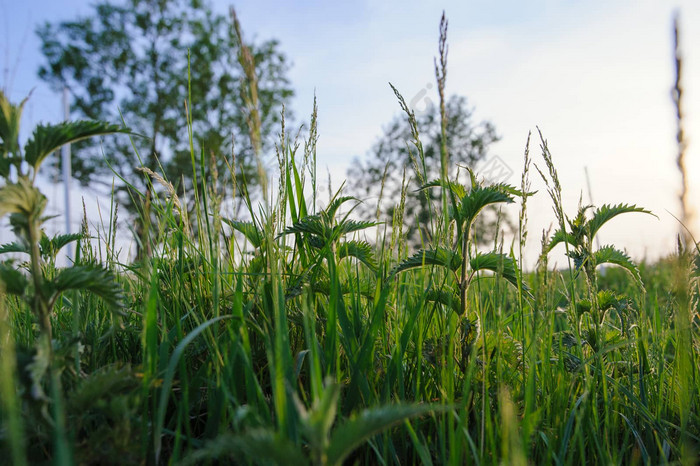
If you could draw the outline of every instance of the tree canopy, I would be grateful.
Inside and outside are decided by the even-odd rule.
[[[360,206],[364,214],[374,214],[373,209],[378,208],[381,218],[391,224],[395,210],[400,206],[403,174],[406,169],[406,181],[411,180],[405,192],[405,209],[403,213],[403,228],[408,240],[415,246],[420,243],[419,230],[424,235],[429,235],[430,203],[440,198],[436,190],[417,191],[421,183],[415,176],[414,164],[428,181],[440,177],[440,148],[441,142],[440,113],[437,105],[429,103],[425,110],[416,115],[416,121],[423,147],[424,157],[424,167],[410,142],[413,138],[410,126],[405,115],[398,116],[384,129],[384,133],[374,145],[366,158],[355,160],[348,172],[351,190],[364,199],[379,199],[381,191],[381,203],[378,207],[375,202],[367,202]],[[490,145],[499,139],[493,124],[487,121],[475,123],[473,113],[465,97],[453,95],[446,102],[447,123],[446,141],[451,163],[449,177],[456,176],[459,166],[473,166],[487,157]],[[482,232],[486,232],[484,219],[477,226]],[[483,240],[489,235],[480,235]]]
[[[174,184],[191,185],[193,171],[187,118],[192,124],[195,160],[202,150],[221,173],[232,163],[235,142],[235,169],[238,177],[245,177],[248,185],[256,183],[255,157],[250,128],[249,74],[245,71],[241,57],[244,50],[248,51],[255,69],[257,93],[254,110],[259,116],[260,148],[263,152],[271,146],[271,135],[279,122],[283,104],[293,95],[287,75],[290,64],[274,39],[259,44],[241,43],[240,28],[234,27],[234,21],[213,11],[203,0],[123,0],[96,2],[90,15],[70,21],[44,24],[37,29],[46,63],[39,68],[39,77],[57,89],[67,86],[71,96],[71,113],[76,116],[113,122],[125,121],[128,126],[146,138],[109,137],[101,145],[88,141],[75,145],[71,173],[84,185],[99,183],[112,184],[112,169],[143,193],[147,184],[136,168],[143,166],[158,173],[161,169]],[[128,207],[130,199],[123,184],[117,184]]]

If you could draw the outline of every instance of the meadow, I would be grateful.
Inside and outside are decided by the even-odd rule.
[[[184,192],[155,172],[143,170],[157,195],[143,203],[142,217],[150,223],[150,257],[124,264],[119,260],[115,232],[119,214],[115,199],[105,228],[91,231],[87,217],[81,232],[49,238],[42,234],[44,197],[32,182],[41,162],[63,142],[124,130],[116,126],[83,123],[38,127],[24,148],[9,144],[22,110],[3,99],[3,154],[13,154],[0,191],[0,215],[8,214],[18,241],[0,247],[3,290],[0,299],[0,452],[11,464],[514,464],[696,464],[700,451],[699,306],[700,248],[680,239],[677,254],[652,264],[636,264],[623,252],[625,244],[596,247],[595,236],[605,225],[630,215],[653,215],[636,204],[587,206],[565,213],[553,150],[539,132],[526,142],[520,187],[490,183],[465,166],[452,178],[446,149],[442,155],[442,177],[426,180],[420,137],[412,113],[397,90],[398,102],[412,126],[413,175],[423,190],[440,191],[421,250],[409,250],[402,229],[402,199],[391,223],[351,215],[358,200],[339,191],[322,200],[316,160],[317,123],[315,107],[306,140],[296,140],[281,130],[274,177],[260,167],[263,190],[255,197],[230,174],[209,169],[209,155],[192,149],[193,188]],[[517,235],[510,245],[498,238],[491,247],[477,246],[475,223],[486,208],[508,206],[517,219]],[[554,231],[529,236],[526,204],[530,196],[551,197]],[[524,271],[519,264],[525,242],[541,241],[542,253],[535,270]],[[226,218],[227,191],[241,194],[246,209],[238,218]],[[73,266],[62,268],[55,263],[60,250],[71,241],[77,244]],[[554,249],[567,251],[568,267],[554,270],[547,260]],[[532,192],[531,178],[543,178],[548,190]]]

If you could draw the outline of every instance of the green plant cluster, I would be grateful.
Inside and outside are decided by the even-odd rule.
[[[2,96],[0,213],[9,215],[18,240],[0,248],[11,256],[0,265],[0,453],[15,464],[394,464],[693,464],[700,450],[699,303],[700,250],[682,250],[664,262],[639,266],[615,246],[593,247],[596,232],[618,215],[649,212],[633,205],[582,206],[572,218],[564,214],[560,184],[546,140],[540,138],[545,170],[539,170],[553,202],[558,231],[543,236],[542,255],[535,270],[526,274],[518,262],[527,234],[527,200],[531,195],[529,141],[520,188],[484,182],[471,169],[460,170],[462,177],[426,181],[420,190],[440,190],[440,202],[431,202],[431,235],[416,254],[408,251],[398,214],[388,236],[385,224],[352,218],[357,199],[337,193],[324,204],[317,197],[315,107],[308,138],[302,147],[281,135],[277,194],[257,207],[243,189],[247,216],[227,218],[225,202],[215,188],[221,180],[204,175],[207,156],[193,153],[193,192],[177,193],[163,176],[144,170],[146,183],[159,182],[167,188],[151,201],[159,229],[148,238],[154,256],[129,265],[119,263],[114,235],[86,232],[49,238],[41,234],[46,200],[32,182],[42,160],[60,145],[82,138],[126,129],[85,122],[38,127],[22,150],[16,142],[22,105],[13,106]],[[484,208],[520,204],[519,234],[509,251],[498,243],[488,250],[477,243],[472,226]],[[72,266],[58,269],[54,258],[63,245],[76,239],[81,243]],[[551,270],[546,257],[556,245],[563,245],[571,262],[566,270]],[[192,218],[180,203],[183,194],[195,200]],[[413,132],[416,160],[421,158],[420,134]],[[408,121],[415,128],[415,116],[407,110]],[[114,208],[110,228],[118,221]],[[601,264],[613,264],[602,275]]]

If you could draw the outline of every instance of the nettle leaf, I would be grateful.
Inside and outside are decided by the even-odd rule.
[[[461,201],[460,209],[461,221],[466,223],[467,225],[471,225],[478,214],[488,205],[500,203],[514,203],[514,196],[508,192],[500,185],[494,185],[483,187],[478,186],[472,189]]]
[[[101,266],[100,265],[78,265],[60,270],[53,281],[52,284],[53,291],[56,295],[67,290],[83,290],[88,291],[98,296],[114,311],[120,311],[123,307],[123,292],[114,275],[111,271]]]
[[[68,244],[83,238],[83,234],[78,233],[64,234],[56,235],[51,239],[47,235],[43,234],[40,240],[40,251],[42,256],[55,258],[59,251]]]
[[[547,247],[546,252],[550,252],[554,247],[561,243],[565,242],[574,247],[578,246],[579,242],[574,235],[567,232],[561,230],[557,230],[550,239]]]
[[[221,220],[235,230],[243,234],[245,238],[249,241],[254,248],[259,248],[263,242],[264,236],[253,222],[247,221],[229,220],[231,219],[222,218]]]
[[[486,253],[478,253],[475,257],[470,260],[470,266],[473,271],[488,270],[497,273],[517,288],[518,284],[518,270],[516,261],[512,258],[505,254],[492,252]],[[528,295],[530,295],[529,289],[524,282],[522,284],[523,291]]]
[[[346,257],[354,257],[364,264],[374,272],[377,272],[377,265],[374,259],[373,250],[370,244],[364,241],[353,241],[355,240],[345,242],[339,245],[337,252],[339,258],[342,259]]]
[[[353,200],[359,203],[358,199],[352,196],[344,196],[333,199],[328,206],[324,209],[323,214],[329,222],[334,218],[338,210],[345,202]]]
[[[435,187],[442,187],[448,189],[457,199],[461,201],[467,193],[467,188],[464,186],[458,183],[450,181],[445,181],[441,179],[435,179],[421,186],[418,190],[423,190]]]
[[[580,248],[575,250],[570,250],[566,255],[571,258],[574,262],[574,267],[577,275],[581,269],[584,265],[589,256],[584,250],[583,252]]]
[[[23,273],[13,267],[10,262],[2,262],[0,265],[0,281],[3,282],[5,293],[21,296],[23,295],[28,285],[28,279]]]
[[[378,222],[367,221],[345,220],[340,224],[334,227],[333,231],[334,235],[334,239],[340,238],[342,236],[349,233],[359,231],[375,226],[379,224]]]
[[[120,126],[97,121],[91,121],[83,120],[81,121],[66,122],[54,125],[40,125],[36,127],[30,139],[25,146],[25,159],[36,171],[45,158],[65,144],[73,143],[88,138],[99,135],[103,135],[121,132],[128,134],[129,130]]]
[[[327,451],[327,465],[339,465],[359,446],[373,436],[405,420],[438,411],[448,410],[450,406],[424,404],[420,405],[389,405],[365,410],[356,417],[352,418],[333,431]]]
[[[596,266],[607,263],[617,265],[622,267],[630,273],[638,283],[639,285],[643,287],[643,285],[639,271],[637,266],[628,255],[612,246],[608,245],[601,248],[592,255],[595,262]]]
[[[589,233],[591,238],[593,238],[602,225],[614,217],[623,213],[627,213],[636,212],[649,214],[655,216],[652,212],[640,207],[633,205],[624,204],[610,205],[606,204],[595,210],[592,217],[588,222]]]
[[[415,268],[419,268],[428,265],[435,265],[444,267],[452,271],[456,271],[461,265],[462,259],[460,254],[448,249],[440,247],[432,250],[420,250],[412,256],[406,259],[401,263],[392,269],[390,276],[394,275],[400,272]]]
[[[9,253],[24,253],[29,254],[30,252],[28,246],[22,243],[18,242],[13,242],[11,243],[7,243],[0,246],[0,254]]]
[[[278,235],[278,238],[284,235],[291,234],[308,234],[315,235],[326,240],[329,232],[320,216],[316,215],[312,215],[304,218],[286,228],[283,232]]]
[[[451,309],[458,314],[462,313],[461,312],[460,303],[460,299],[457,295],[450,291],[438,290],[431,289],[426,296],[426,300],[435,302],[443,305]]]
[[[32,220],[40,218],[47,204],[47,199],[38,189],[34,187],[30,181],[24,177],[20,177],[17,183],[13,183],[7,184],[0,189],[0,218],[7,214],[20,214]]]

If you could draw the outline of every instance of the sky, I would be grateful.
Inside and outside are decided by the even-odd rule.
[[[684,64],[685,132],[689,143],[686,155],[691,187],[691,202],[700,210],[700,1],[577,1],[573,0],[497,1],[478,0],[433,2],[411,1],[305,1],[259,0],[234,2],[246,38],[258,42],[275,38],[293,65],[289,74],[296,95],[291,108],[299,121],[307,119],[316,93],[319,107],[319,164],[331,173],[334,186],[339,186],[353,157],[365,157],[386,126],[400,111],[389,81],[420,111],[426,98],[436,102],[433,59],[437,52],[438,26],[443,9],[449,20],[447,93],[466,96],[477,120],[491,120],[501,138],[489,152],[514,172],[507,182],[519,185],[528,131],[534,132],[530,151],[535,164],[543,168],[537,133],[538,127],[548,142],[563,186],[565,210],[573,216],[581,196],[587,204],[589,197],[585,174],[588,170],[594,204],[630,202],[652,210],[659,217],[631,213],[613,220],[600,231],[601,242],[626,249],[633,258],[653,260],[673,251],[679,224],[671,214],[679,216],[678,192],[681,180],[676,167],[675,118],[670,91],[674,76],[672,54],[672,19],[675,11],[680,12]],[[34,30],[42,22],[66,20],[90,14],[92,2],[81,0],[0,0],[0,84],[16,102],[35,89],[25,111],[24,127],[62,120],[61,98],[38,79],[36,72],[42,60]],[[529,202],[529,241],[526,260],[531,265],[539,250],[540,233],[556,221],[544,185],[533,172],[533,188],[539,191]],[[95,211],[95,193],[78,191],[74,184],[72,211],[81,212],[80,197],[84,196],[89,209]],[[57,212],[64,210],[55,201],[63,198],[60,186],[44,187]],[[214,0],[214,8],[225,15],[231,2]],[[12,239],[8,231],[0,231],[0,243]],[[696,235],[700,234],[699,213],[693,226]],[[102,209],[108,208],[108,201],[101,200]],[[517,206],[509,211],[517,217]]]

